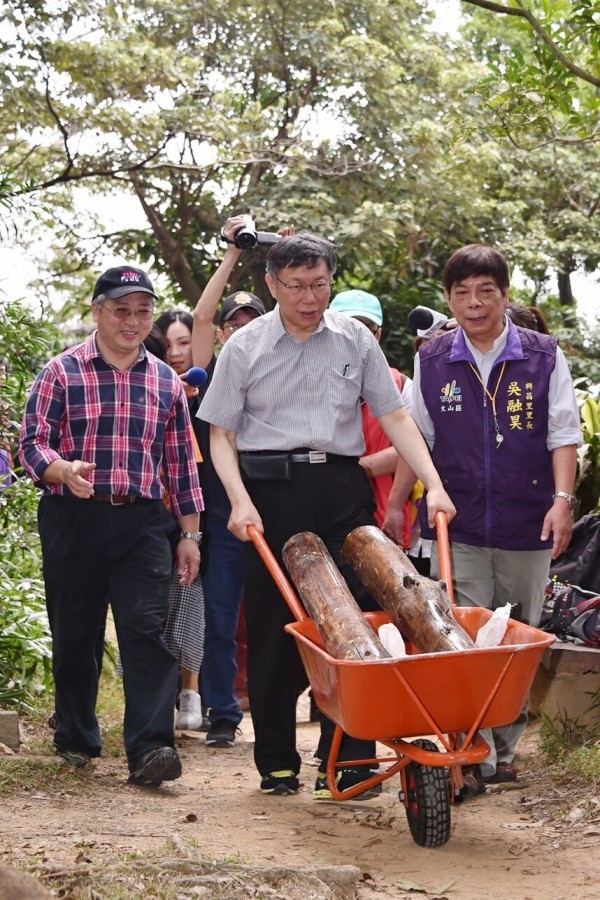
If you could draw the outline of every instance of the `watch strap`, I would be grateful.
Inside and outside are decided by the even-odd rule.
[[[556,491],[553,496],[554,498],[558,497],[562,498],[566,500],[570,508],[572,511],[575,507],[577,500],[576,496],[572,494],[562,491]]]
[[[180,539],[190,539],[196,541],[199,545],[202,540],[202,531],[182,531],[180,535]]]

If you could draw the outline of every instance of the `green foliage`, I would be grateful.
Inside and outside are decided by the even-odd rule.
[[[576,382],[576,393],[581,416],[581,428],[584,442],[578,453],[578,472],[575,490],[578,500],[577,510],[574,517],[579,518],[586,514],[600,511],[600,401],[597,395],[592,394],[582,388],[580,383]]]
[[[37,491],[28,480],[22,479],[0,492],[0,707],[31,705],[40,690],[49,689],[51,684],[50,639],[45,607],[44,585],[41,576],[41,557],[36,531]]]
[[[542,727],[542,748],[547,755],[554,756],[561,752],[568,751],[585,746],[592,747],[600,738],[600,698],[597,691],[592,697],[590,709],[595,711],[596,715],[592,723],[576,718],[569,717],[566,712],[561,712],[551,719],[547,714],[541,713]]]
[[[541,713],[542,726],[541,733],[541,745],[542,751],[550,763],[559,765],[562,773],[568,771],[584,779],[591,784],[600,784],[600,690],[590,694],[590,707],[585,717],[572,718],[564,711],[551,718],[547,714]]]
[[[49,688],[51,683],[50,642],[41,572],[41,555],[36,525],[38,492],[30,481],[16,474],[13,484],[0,490],[0,707],[31,705],[40,691]],[[44,355],[48,352],[53,333],[49,326],[19,302],[0,299],[0,344],[4,349],[4,360],[8,371],[2,388],[1,443],[16,454],[18,431],[28,386]]]
[[[598,62],[600,45],[600,1],[593,0],[530,0],[526,3],[498,3],[496,9],[472,10],[485,4],[475,0],[464,0],[463,12],[471,11],[465,31],[487,63],[490,73],[475,86],[475,93],[484,100],[500,133],[507,133],[517,145],[530,149],[554,141],[567,143],[597,141],[600,122],[600,66]]]
[[[535,62],[529,24],[479,10],[468,26],[468,41],[453,42],[427,29],[428,15],[424,0],[319,0],[306,4],[283,0],[279,4],[206,1],[200,16],[187,0],[170,3],[103,0],[94,4],[63,3],[49,14],[36,3],[7,0],[2,14],[7,29],[0,48],[6,67],[0,74],[0,128],[5,164],[37,207],[42,226],[55,235],[53,276],[40,283],[40,291],[59,284],[66,297],[64,316],[84,307],[97,258],[111,252],[142,261],[164,275],[169,302],[194,304],[222,253],[215,236],[228,213],[252,210],[261,229],[272,230],[287,222],[336,239],[340,258],[337,287],[365,285],[384,299],[391,361],[406,366],[411,346],[403,321],[415,298],[427,303],[446,257],[460,244],[481,239],[495,244],[534,281],[534,301],[542,296],[552,273],[594,268],[599,259],[595,213],[600,186],[594,148],[565,141],[531,151],[504,128],[493,89],[480,86],[506,68],[506,56]],[[124,191],[139,202],[148,224],[106,233],[73,201],[75,184],[117,206]],[[243,256],[231,279],[231,289],[250,288],[269,302],[263,278],[265,249],[260,248]],[[580,2],[571,49],[578,53],[580,40],[594,41],[586,3]],[[543,12],[554,33],[565,15],[571,20],[568,3]]]

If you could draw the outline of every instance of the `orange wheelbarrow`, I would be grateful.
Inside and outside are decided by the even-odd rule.
[[[462,766],[476,764],[486,758],[490,749],[478,729],[509,724],[516,720],[528,694],[544,650],[555,640],[554,636],[511,619],[499,647],[423,654],[407,642],[407,657],[397,660],[346,661],[333,658],[327,653],[315,627],[262,535],[254,526],[248,526],[248,533],[297,621],[284,627],[295,639],[318,707],[336,723],[327,769],[327,783],[333,799],[344,801],[400,773],[400,800],[404,805],[413,840],[420,846],[437,847],[446,843],[450,834],[451,808],[463,785]],[[356,738],[375,740],[391,750],[393,755],[365,760],[338,760],[343,731]],[[386,767],[359,784],[341,791],[336,786],[336,768],[377,763]],[[437,513],[436,523],[441,575],[452,599],[452,583],[447,521],[444,513]],[[480,628],[493,613],[484,607],[466,608],[454,607],[455,618],[474,640]],[[390,618],[383,611],[363,614],[375,631]]]

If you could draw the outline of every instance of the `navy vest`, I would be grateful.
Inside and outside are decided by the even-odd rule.
[[[507,341],[490,374],[487,389],[496,399],[497,423],[503,441],[497,442],[491,402],[469,363],[476,367],[461,328],[423,344],[419,350],[421,373],[421,390],[436,431],[432,459],[457,510],[457,515],[450,525],[450,537],[456,542],[507,550],[537,550],[551,548],[552,540],[540,541],[543,518],[553,502],[554,483],[551,455],[547,448],[549,380],[555,364],[557,342],[555,338],[517,327],[510,321]],[[426,522],[426,510],[421,508],[422,537],[435,537]]]

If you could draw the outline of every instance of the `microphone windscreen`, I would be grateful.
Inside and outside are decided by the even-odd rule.
[[[448,321],[448,317],[444,314],[423,306],[417,306],[408,314],[408,324],[412,331],[420,337],[428,337],[435,331],[443,326]]]
[[[198,387],[204,385],[208,379],[208,375],[205,369],[200,367],[195,366],[188,370],[183,377],[183,380],[190,386]]]
[[[416,333],[418,329],[428,329],[433,323],[433,311],[427,307],[421,306],[417,306],[408,314],[408,323],[413,333]]]

